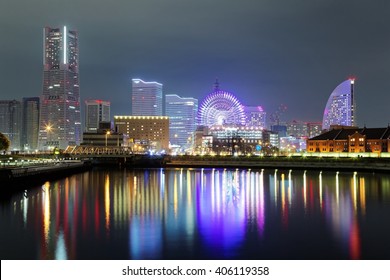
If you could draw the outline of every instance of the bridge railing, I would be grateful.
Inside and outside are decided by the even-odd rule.
[[[131,148],[127,147],[113,147],[107,146],[109,147],[101,146],[69,146],[65,149],[64,153],[71,155],[128,155],[133,154],[133,152]]]

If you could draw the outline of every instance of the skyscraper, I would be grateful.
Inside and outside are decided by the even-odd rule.
[[[162,84],[157,82],[146,82],[140,79],[132,79],[132,116],[163,116],[163,107],[162,105],[163,101]]]
[[[0,132],[7,136],[10,141],[10,150],[20,150],[21,116],[21,102],[16,100],[0,100]]]
[[[97,132],[99,125],[100,122],[110,122],[110,103],[109,101],[97,100],[86,100],[85,103],[85,132]]]
[[[192,139],[192,135],[196,128],[196,118],[198,107],[198,100],[194,98],[187,98],[178,96],[178,95],[171,94],[165,96],[165,110],[166,114],[169,118],[169,122],[170,142],[172,144],[178,145],[183,148],[184,148],[189,141],[189,139]]]
[[[76,31],[68,30],[65,25],[63,28],[54,28],[48,27],[44,28],[43,41],[43,89],[41,97],[40,123],[39,134],[39,145],[40,149],[48,149],[52,147],[58,147],[63,149],[70,145],[79,145],[81,137],[81,125],[80,104],[79,87],[78,50],[78,35]]]
[[[40,97],[27,97],[22,99],[22,127],[21,148],[26,151],[39,149],[38,148],[39,121],[40,101]]]
[[[356,126],[356,109],[354,97],[354,79],[348,79],[337,86],[331,94],[328,100],[324,111],[322,129],[328,130],[331,125]]]

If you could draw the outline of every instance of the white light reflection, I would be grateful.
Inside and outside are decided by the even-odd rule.
[[[183,168],[180,169],[179,185],[180,191],[179,189],[181,195],[182,193],[183,178]]]
[[[264,169],[261,170],[259,181],[260,181],[259,204],[260,202],[259,209],[259,217],[258,222],[259,232],[260,236],[262,236],[264,232],[265,216],[264,194],[264,179],[263,172],[264,174]]]
[[[25,196],[23,200],[23,218],[24,226],[26,226],[27,222],[28,206],[28,200],[29,200],[28,196]]]
[[[58,234],[58,238],[56,244],[55,255],[55,259],[58,260],[68,260],[66,247],[64,236],[64,234],[62,230],[60,230]]]
[[[278,170],[276,169],[275,168],[274,175],[274,202],[276,207],[277,205],[278,194],[277,191],[278,186],[277,183],[277,174]]]
[[[160,193],[161,197],[164,197],[165,189],[165,174],[163,170],[163,168],[161,168],[160,171]]]
[[[173,177],[174,177],[174,192],[173,196],[174,195],[173,199],[174,213],[175,218],[177,218],[178,200],[178,191],[177,182],[177,178],[176,174],[177,176],[176,172]]]

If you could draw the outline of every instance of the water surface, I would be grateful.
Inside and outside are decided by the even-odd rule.
[[[208,169],[158,169],[110,170],[94,169],[94,170],[31,188],[26,192],[17,193],[1,200],[0,215],[0,259],[255,259],[390,259],[390,175],[383,174],[325,172],[292,170]]]

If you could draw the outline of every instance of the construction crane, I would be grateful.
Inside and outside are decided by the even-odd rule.
[[[280,104],[278,108],[275,112],[270,115],[270,119],[271,123],[278,125],[280,124],[280,120],[283,113],[287,111],[287,106],[283,104]]]

